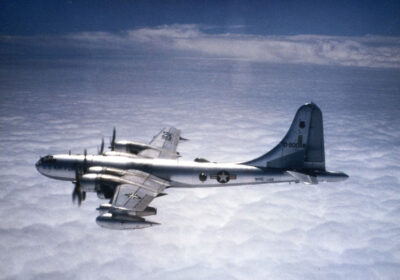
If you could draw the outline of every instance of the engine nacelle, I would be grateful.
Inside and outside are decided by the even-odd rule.
[[[86,192],[95,192],[98,183],[97,174],[84,174],[79,180],[82,190]]]
[[[108,152],[104,152],[103,155],[108,156],[121,156],[131,158],[137,158],[139,157],[135,154],[125,152],[115,151],[106,151]]]
[[[156,225],[158,225],[158,223],[147,221],[141,217],[125,215],[115,215],[110,213],[106,213],[101,215],[96,218],[96,222],[99,226],[110,229],[124,230],[129,229],[139,229],[148,227]]]
[[[114,168],[99,166],[93,166],[89,168],[88,167],[87,173],[96,174],[104,174],[116,176],[120,177],[126,175],[127,173],[127,171],[125,170]]]
[[[82,176],[80,180],[80,184],[83,191],[88,192],[97,192],[99,197],[103,199],[109,199],[113,197],[115,187],[120,184],[125,182],[120,178],[115,176],[100,174],[90,174],[90,173]]]

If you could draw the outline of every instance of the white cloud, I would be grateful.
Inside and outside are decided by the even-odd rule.
[[[207,34],[201,31],[195,26],[166,26],[155,29],[147,28],[129,31],[129,38],[140,41],[174,49],[198,52],[218,57],[224,57],[234,59],[241,59],[259,62],[290,63],[304,63],[328,65],[379,67],[400,67],[400,38],[370,36],[360,37],[321,36],[315,35],[281,36],[263,36],[235,34]]]
[[[0,208],[0,270],[4,279],[320,279],[395,279],[400,274],[399,235],[400,169],[399,122],[393,121],[399,118],[398,70],[334,67],[260,64],[245,60],[221,60],[154,56],[125,60],[72,61],[26,62],[16,65],[1,65],[0,92],[2,99],[0,106]],[[310,186],[299,184],[266,185],[216,189],[167,189],[169,195],[155,200],[152,205],[158,208],[158,215],[150,218],[163,225],[142,230],[121,232],[102,229],[95,224],[96,208],[101,201],[91,193],[80,209],[71,203],[72,186],[69,182],[46,179],[35,171],[34,164],[39,156],[51,153],[80,152],[85,148],[94,153],[102,136],[110,136],[113,125],[117,126],[119,139],[127,138],[146,142],[166,123],[181,128],[190,141],[179,146],[179,150],[188,161],[200,155],[214,161],[237,161],[250,159],[273,147],[285,133],[298,106],[311,100],[315,101],[323,110],[328,168],[343,170],[351,176],[345,183]]]
[[[218,34],[207,33],[208,28],[195,25],[171,25],[152,28],[143,28],[116,33],[100,32],[86,32],[74,33],[56,36],[12,37],[4,37],[0,38],[5,43],[30,44],[42,47],[75,48],[81,48],[94,50],[109,50],[109,55],[128,54],[133,55],[140,51],[178,51],[180,55],[191,55],[247,61],[292,64],[306,64],[329,65],[383,68],[400,68],[400,38],[396,37],[370,36],[354,37],[310,35],[276,36],[237,34],[228,33]]]

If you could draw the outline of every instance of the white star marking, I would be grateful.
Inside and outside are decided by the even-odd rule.
[[[218,176],[218,181],[222,183],[224,183],[228,181],[229,175],[223,171],[224,172],[222,172],[216,176]]]
[[[141,198],[137,195],[132,193],[129,194],[125,194],[126,197],[127,195],[128,199],[132,199],[136,198],[140,199]]]

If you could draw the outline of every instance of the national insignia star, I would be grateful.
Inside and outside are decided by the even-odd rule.
[[[124,195],[128,197],[128,199],[130,199],[138,198],[140,197],[133,193],[129,193]]]
[[[222,171],[222,172],[218,174],[218,181],[222,183],[225,183],[229,181],[229,174],[225,173],[225,171]]]

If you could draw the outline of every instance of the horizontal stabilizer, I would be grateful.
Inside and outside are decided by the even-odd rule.
[[[346,180],[349,176],[346,174],[342,172],[323,171],[315,170],[307,174],[305,173],[294,171],[285,171],[292,176],[300,182],[302,182],[305,184],[317,184],[323,182],[338,182]]]
[[[313,176],[306,174],[298,172],[292,171],[287,171],[287,173],[288,173],[292,176],[299,181],[304,183],[305,184],[318,184],[318,182],[315,176]]]

